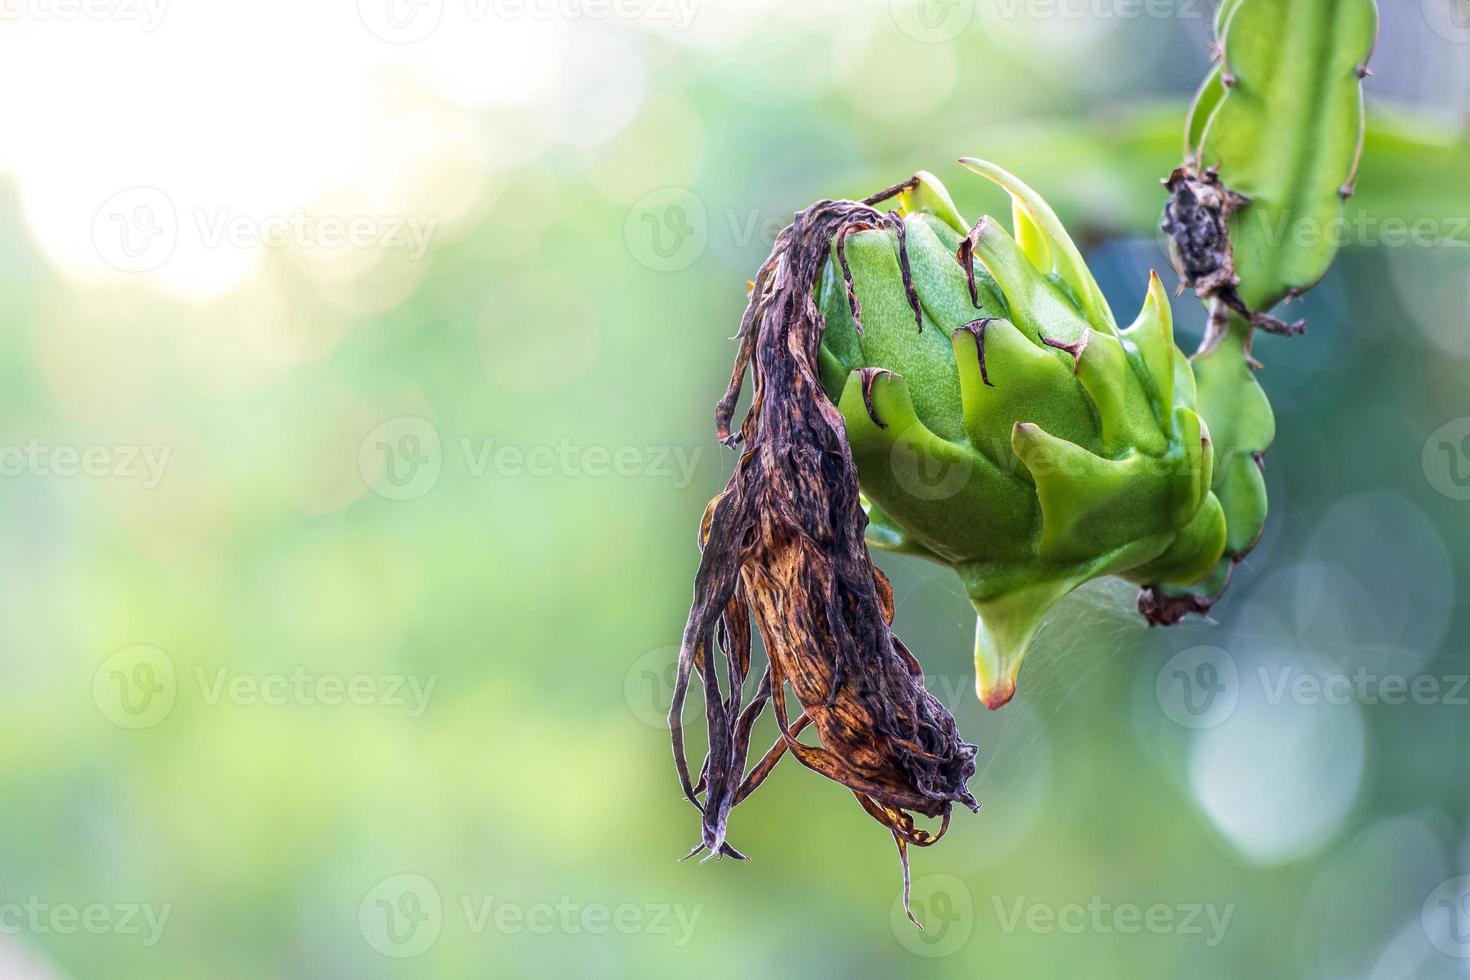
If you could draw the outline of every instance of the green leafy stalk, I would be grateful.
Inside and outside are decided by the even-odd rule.
[[[1194,287],[1209,309],[1211,326],[1193,359],[1201,412],[1216,443],[1215,491],[1226,515],[1227,539],[1222,562],[1200,586],[1168,581],[1143,589],[1139,607],[1153,623],[1173,623],[1189,612],[1206,612],[1224,589],[1233,570],[1258,541],[1268,512],[1261,458],[1275,437],[1271,406],[1254,376],[1253,338],[1256,330],[1297,333],[1305,324],[1287,324],[1268,315],[1278,303],[1298,297],[1325,276],[1341,241],[1334,233],[1355,183],[1364,137],[1363,83],[1378,26],[1375,0],[1228,0],[1219,10],[1216,27],[1220,60],[1197,94],[1185,127],[1185,163],[1168,181],[1173,196],[1164,225],[1173,238],[1176,264],[1185,283]],[[1223,234],[1212,236],[1212,217]]]

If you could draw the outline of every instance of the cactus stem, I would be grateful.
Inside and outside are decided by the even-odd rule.
[[[986,386],[994,387],[994,383],[989,379],[987,370],[984,341],[985,327],[997,318],[989,317],[973,320],[964,324],[953,332],[951,336],[965,330],[972,334],[976,342],[978,356],[979,368],[983,382]]]

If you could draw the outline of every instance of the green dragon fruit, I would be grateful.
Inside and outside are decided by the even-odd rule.
[[[1173,342],[1170,302],[1157,274],[1150,277],[1138,317],[1121,330],[1077,248],[1046,201],[1017,178],[989,162],[965,159],[962,164],[1005,188],[1012,200],[1012,233],[990,216],[969,227],[933,175],[920,174],[898,193],[899,212],[837,235],[816,295],[826,325],[819,356],[823,387],[841,411],[867,507],[869,544],[946,563],[958,573],[978,614],[975,653],[978,695],[988,707],[999,708],[1013,696],[1020,666],[1049,609],[1068,592],[1099,576],[1117,575],[1137,583],[1198,581],[1217,567],[1225,548],[1226,516],[1211,489],[1214,454],[1208,427],[1197,412],[1195,379],[1189,363]]]
[[[743,857],[726,839],[730,812],[756,791],[785,754],[851,790],[866,812],[892,833],[900,855],[908,908],[908,848],[932,846],[947,831],[954,806],[978,807],[968,788],[978,747],[962,740],[953,715],[925,689],[920,663],[893,632],[894,594],[867,545],[929,558],[956,570],[977,612],[976,661],[978,696],[993,709],[1013,697],[1020,666],[1050,608],[1064,595],[1091,579],[1115,574],[1140,585],[1139,610],[1152,625],[1208,610],[1260,533],[1267,510],[1259,460],[1275,433],[1270,407],[1252,372],[1253,331],[1299,332],[1268,312],[1323,276],[1337,248],[1331,240],[1279,240],[1284,223],[1331,221],[1351,188],[1362,143],[1362,83],[1376,28],[1374,0],[1224,0],[1217,20],[1219,62],[1191,108],[1183,163],[1170,178],[1165,223],[1179,277],[1207,303],[1211,326],[1193,359],[1174,347],[1169,299],[1157,275],[1150,276],[1139,316],[1122,330],[1066,230],[1040,195],[992,163],[961,161],[1010,193],[1013,230],[988,217],[970,227],[938,180],[925,173],[860,201],[824,199],[797,213],[752,281],[729,385],[716,407],[716,433],[740,454],[729,482],[706,511],[699,538],[702,551],[670,709],[671,745],[684,794],[701,815],[701,838],[689,854]],[[690,769],[682,710],[694,677],[704,697],[708,750],[701,767]],[[781,734],[754,766],[747,766],[756,720],[770,706]],[[752,621],[768,654],[764,669],[752,663]],[[753,393],[738,431],[731,426],[747,379]],[[934,831],[916,825],[916,815],[940,820]],[[760,685],[748,696],[744,680],[758,671]],[[801,711],[788,714],[788,687]],[[818,745],[797,737],[810,726]]]

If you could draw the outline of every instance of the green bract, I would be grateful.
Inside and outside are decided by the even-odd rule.
[[[1012,196],[1012,233],[988,216],[969,229],[938,180],[923,173],[900,196],[901,211],[894,222],[838,236],[816,294],[826,325],[820,355],[823,387],[840,409],[868,508],[870,544],[947,563],[959,574],[977,612],[977,693],[993,709],[1012,698],[1020,665],[1048,610],[1065,594],[1093,578],[1116,574],[1138,583],[1197,581],[1215,567],[1225,547],[1226,521],[1212,489],[1213,452],[1208,429],[1197,413],[1194,374],[1174,344],[1169,299],[1157,275],[1151,276],[1137,320],[1122,330],[1073,242],[1042,198],[1006,171],[983,161],[967,160],[963,164],[1000,185]]]

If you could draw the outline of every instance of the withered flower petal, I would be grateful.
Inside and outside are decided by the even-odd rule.
[[[892,221],[871,206],[902,189],[903,185],[863,202],[822,201],[800,213],[782,233],[755,279],[738,336],[739,350],[729,387],[716,410],[721,441],[743,447],[735,473],[707,510],[701,529],[702,557],[681,650],[670,720],[675,760],[684,793],[702,815],[702,838],[690,854],[744,858],[726,841],[729,811],[749,796],[788,751],[806,766],[849,788],[867,812],[892,832],[901,854],[907,907],[908,845],[928,846],[943,834],[954,803],[979,809],[965,784],[974,773],[976,747],[961,740],[952,714],[925,689],[919,664],[889,628],[894,612],[891,586],[873,563],[863,538],[867,522],[842,415],[823,391],[817,364],[825,323],[812,298],[833,244],[849,226],[881,227]],[[698,782],[691,779],[685,751],[682,713],[692,674],[702,681],[709,747]],[[782,735],[755,765],[746,771],[753,725],[770,702]],[[751,670],[751,617],[759,629],[769,659],[756,693],[746,702],[742,691]],[[754,397],[737,436],[729,427],[748,370]],[[915,826],[913,813],[944,820],[934,833]],[[811,725],[821,744],[807,745],[797,737]],[[794,718],[788,713],[787,687],[800,707]]]

